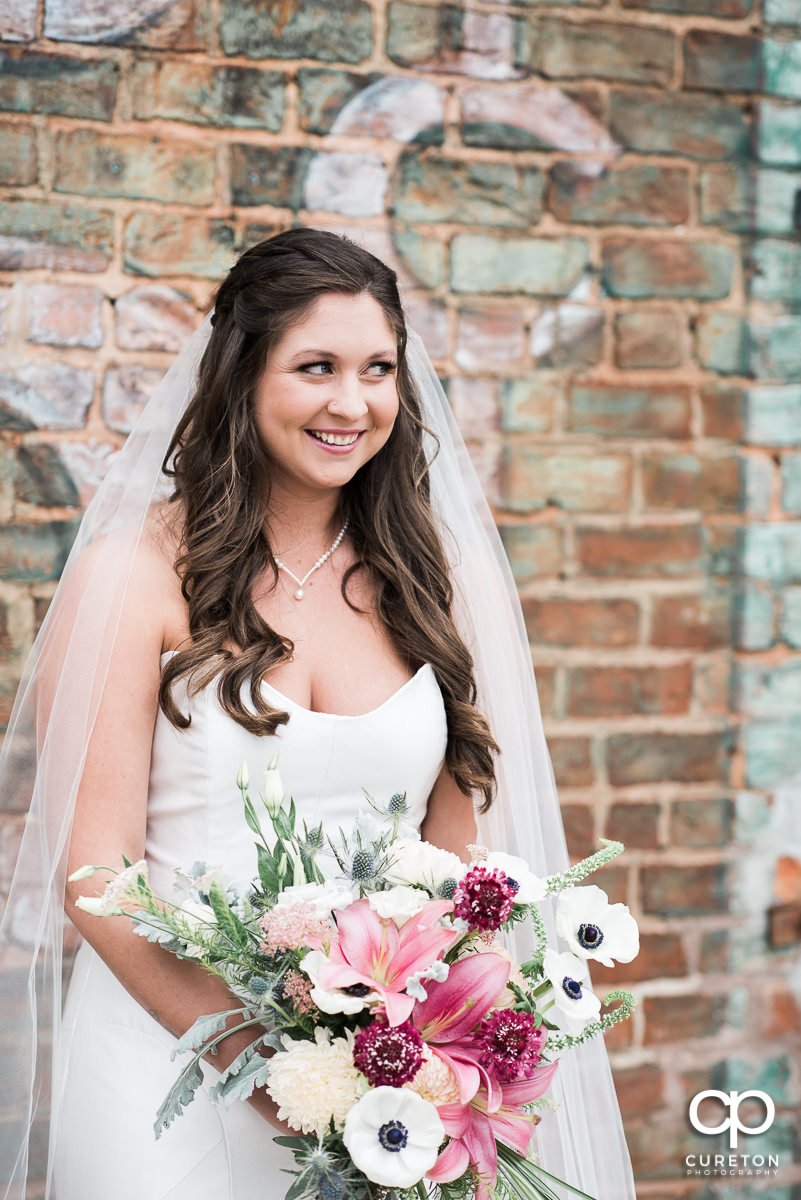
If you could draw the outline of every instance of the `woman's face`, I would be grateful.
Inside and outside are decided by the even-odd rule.
[[[294,324],[270,350],[254,398],[254,415],[260,438],[271,459],[273,482],[296,494],[341,487],[385,444],[392,430],[399,406],[396,382],[397,349],[395,336],[380,305],[368,294],[353,296],[338,293],[323,295],[303,318]]]

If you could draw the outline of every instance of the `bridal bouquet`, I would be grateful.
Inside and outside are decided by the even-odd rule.
[[[178,1042],[173,1054],[190,1056],[156,1116],[156,1137],[181,1113],[203,1081],[201,1062],[235,1028],[252,1027],[254,1041],[218,1076],[211,1097],[227,1105],[264,1086],[297,1136],[275,1138],[293,1151],[296,1170],[285,1200],[427,1200],[559,1200],[553,1186],[585,1194],[545,1172],[530,1151],[534,1129],[548,1109],[546,1094],[562,1053],[631,1014],[632,994],[615,990],[603,1002],[619,1004],[605,1013],[588,980],[588,960],[629,962],[639,950],[638,928],[626,905],[612,904],[597,886],[579,886],[586,876],[622,851],[621,843],[604,842],[602,850],[561,874],[539,879],[520,858],[474,846],[470,865],[424,841],[406,822],[406,797],[398,792],[383,806],[365,792],[370,806],[350,832],[326,836],[322,826],[298,831],[293,800],[285,801],[275,756],[266,773],[262,804],[270,823],[265,834],[243,765],[237,780],[248,825],[256,838],[259,880],[240,896],[218,869],[201,864],[178,874],[175,894],[169,901],[152,894],[144,861],[124,865],[99,897],[81,897],[76,904],[95,915],[129,914],[137,932],[181,958],[192,958],[223,978],[242,1003],[230,1010],[201,1017]],[[502,935],[518,923],[531,922],[535,948],[527,962],[515,963],[503,946]],[[551,948],[538,903],[556,895],[555,928],[566,949]],[[101,868],[84,867],[71,878],[85,878]]]

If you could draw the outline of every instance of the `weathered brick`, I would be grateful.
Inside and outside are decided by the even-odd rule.
[[[752,12],[754,0],[622,0],[623,9],[641,9],[653,12],[706,15],[718,18],[727,18],[734,19],[748,16]]]
[[[762,650],[770,648],[775,640],[775,598],[772,590],[751,580],[744,580],[738,586],[733,595],[733,643],[737,648],[745,650]]]
[[[324,135],[329,133],[343,109],[366,90],[386,77],[378,73],[364,74],[339,70],[300,68],[297,73],[298,95],[298,115],[300,127],[307,132]]]
[[[100,289],[75,285],[42,283],[30,285],[28,291],[28,320],[27,339],[36,343],[59,346],[82,346],[96,349],[102,345],[103,337],[101,318],[103,295]]]
[[[793,649],[801,649],[801,586],[787,587],[782,593],[782,608],[780,625],[781,635],[784,641]]]
[[[541,712],[545,718],[553,714],[554,706],[555,679],[556,673],[555,668],[537,664],[535,674],[535,681]]]
[[[561,367],[582,368],[597,364],[603,355],[604,313],[602,309],[590,305],[566,302],[555,305],[546,305],[532,321],[529,343],[530,351],[538,367]]]
[[[38,428],[55,429],[78,429],[84,425],[94,389],[94,380],[91,372],[55,362],[27,363],[14,373],[0,375],[0,429],[26,431]]]
[[[37,0],[0,0],[0,39],[11,41],[30,41],[35,37],[36,31]]]
[[[119,65],[111,60],[81,58],[27,51],[23,53],[11,51],[0,54],[0,108],[12,112],[50,114],[109,122],[113,115],[118,85]]]
[[[620,82],[667,85],[673,79],[674,69],[675,37],[672,32],[644,25],[622,24],[592,20],[574,24],[550,19],[543,21],[536,50],[536,63],[546,76],[554,78],[577,77],[595,77]]]
[[[743,398],[744,413],[743,418],[747,441],[759,445],[794,446],[799,444],[801,425],[801,388],[797,385],[787,385],[779,386],[761,385],[748,388]]]
[[[798,39],[781,39],[763,38],[762,43],[763,71],[763,81],[760,90],[773,95],[796,99],[801,98],[801,44]]]
[[[749,152],[749,127],[743,108],[728,101],[701,94],[627,90],[613,91],[610,98],[610,130],[628,149],[649,154],[667,154],[698,159],[743,159]]]
[[[655,646],[706,651],[723,648],[730,644],[732,630],[731,595],[728,588],[708,587],[703,593],[653,597],[651,641]]]
[[[684,87],[726,92],[746,92],[761,91],[761,42],[758,37],[744,36],[708,29],[691,29],[686,35],[684,43]]]
[[[248,144],[231,146],[231,196],[233,204],[241,206],[269,204],[296,209],[303,206],[303,189],[307,171],[314,154],[311,149],[299,147],[265,147]]]
[[[662,1068],[653,1062],[636,1066],[616,1069],[614,1078],[617,1095],[623,1119],[632,1119],[660,1108],[665,1104],[665,1091],[664,1074]]]
[[[628,455],[583,455],[559,453],[551,448],[544,450],[540,444],[531,445],[517,439],[504,447],[502,463],[502,499],[505,508],[515,512],[532,512],[551,506],[571,511],[624,511],[628,508],[631,483],[631,461]]]
[[[204,63],[163,58],[138,60],[134,64],[132,83],[134,117],[141,120],[166,119],[204,125],[260,129],[276,133],[282,129],[285,104],[285,77],[281,72],[254,68],[229,66],[217,67]]]
[[[500,412],[501,428],[506,432],[522,432],[537,433],[548,432],[552,427],[554,414],[562,392],[562,379],[538,373],[529,377],[504,381],[500,388]]]
[[[740,512],[744,505],[744,495],[741,460],[736,457],[701,458],[691,454],[674,455],[646,455],[641,464],[645,505],[652,508],[686,508],[714,512]]]
[[[472,378],[456,377],[447,382],[447,393],[451,408],[464,438],[467,439],[481,439],[499,427],[499,402],[498,398],[499,384],[497,379],[476,377]]]
[[[6,200],[0,208],[0,270],[25,270],[38,268],[92,272],[104,271],[111,256],[113,234],[112,213],[83,206],[59,205],[51,201],[27,200]]]
[[[702,224],[713,225],[737,232],[749,232],[791,234],[795,233],[795,197],[801,186],[801,175],[760,166],[729,163],[711,165],[701,171],[699,183],[700,212]]]
[[[801,166],[801,140],[798,136],[798,106],[785,104],[766,99],[758,101],[755,107],[755,122],[758,134],[755,149],[756,156],[761,162],[776,166]]]
[[[746,414],[746,398],[744,390],[736,385],[724,385],[715,383],[702,386],[700,395],[704,436],[737,441],[743,437]]]
[[[184,0],[164,6],[155,6],[148,0],[127,0],[121,4],[98,4],[93,0],[48,0],[45,10],[44,37],[62,41],[144,46],[160,49],[202,50],[208,29],[209,8],[197,0]]]
[[[686,800],[675,801],[671,804],[669,841],[672,846],[692,847],[699,848],[723,846],[730,840],[732,823],[732,805],[728,796],[710,799]]]
[[[120,348],[130,350],[159,350],[177,352],[181,349],[198,322],[195,308],[189,296],[168,286],[156,283],[133,288],[119,297],[114,304],[116,342]]]
[[[786,512],[796,515],[801,515],[801,453],[792,453],[783,455],[781,465],[782,506]]]
[[[659,844],[659,822],[660,810],[658,804],[636,803],[620,803],[612,806],[607,815],[605,836],[610,839],[622,841],[627,848],[657,849]]]
[[[37,182],[38,168],[35,135],[33,130],[20,125],[8,124],[0,124],[0,184],[7,186],[24,186]],[[0,73],[0,84],[3,77]]]
[[[499,528],[516,582],[522,585],[537,577],[558,575],[563,565],[563,538],[560,530],[546,525],[533,525],[504,522]]]
[[[576,667],[568,670],[566,708],[568,716],[583,717],[599,717],[634,713],[647,714],[659,713],[678,714],[688,711],[692,686],[692,673],[690,661],[666,667]],[[621,835],[620,839],[627,843],[631,840]]]
[[[654,385],[635,387],[597,383],[574,384],[569,395],[568,428],[574,433],[605,435],[616,437],[654,437],[683,438],[689,436],[690,422],[690,400],[688,387],[681,385]]]
[[[190,142],[166,141],[160,136],[105,135],[88,128],[58,134],[56,142],[56,159],[54,188],[59,191],[107,197],[116,196],[134,199],[151,199],[200,206],[210,205],[213,201],[216,169],[216,150],[211,146],[204,148],[195,140]]]
[[[640,164],[605,168],[601,173],[589,172],[581,163],[561,161],[551,169],[547,202],[549,210],[561,221],[568,223],[618,223],[638,226],[683,224],[689,218],[690,187],[689,174],[685,168]]]
[[[12,291],[11,287],[0,287],[0,344],[5,343],[8,333],[8,314]]]
[[[694,995],[651,996],[645,998],[643,1004],[646,1027],[645,1034],[645,1044],[661,1044],[715,1036],[726,1022],[728,998],[725,994],[713,995],[702,993]]]
[[[726,911],[728,902],[727,873],[724,863],[693,866],[677,866],[662,863],[659,870],[642,871],[640,878],[643,912],[660,916],[696,916]]]
[[[579,859],[591,855],[597,848],[597,844],[594,838],[594,818],[592,808],[585,804],[561,804],[561,813],[569,856],[573,859]]]
[[[750,337],[750,363],[753,374],[758,378],[769,378],[779,380],[801,380],[801,316],[775,314],[768,323],[752,322],[749,327]]]
[[[681,937],[675,933],[661,932],[653,934],[641,931],[639,953],[631,963],[623,964],[615,963],[614,967],[608,968],[593,962],[592,973],[594,979],[605,987],[616,987],[623,983],[636,983],[651,979],[681,977],[688,973],[687,957]]]
[[[686,332],[683,317],[673,309],[661,308],[649,308],[636,311],[617,313],[614,320],[615,352],[616,365],[623,369],[671,368],[680,365],[683,357]]]
[[[10,524],[0,528],[0,579],[13,579],[20,582],[38,582],[59,578],[77,530],[77,521],[56,520],[41,524],[22,523]]]
[[[163,373],[157,369],[128,365],[108,369],[104,378],[102,407],[104,420],[111,429],[124,433],[129,432]]]
[[[542,211],[544,180],[542,172],[536,167],[517,167],[511,164],[472,162],[446,157],[439,153],[420,154],[418,149],[407,151],[401,158],[393,206],[394,216],[411,223],[452,222],[471,225],[525,228],[538,220]]]
[[[610,295],[633,299],[654,296],[708,300],[722,299],[730,293],[736,258],[730,247],[710,242],[670,240],[666,238],[642,240],[620,237],[606,239],[603,246],[602,278],[605,289]]]
[[[599,646],[620,647],[634,645],[638,640],[639,608],[635,601],[620,599],[580,599],[566,596],[543,598],[522,596],[521,601],[528,634],[532,644],[569,647],[576,646]]]
[[[457,323],[456,347],[454,357],[457,364],[467,369],[480,369],[493,365],[509,366],[522,359],[525,353],[525,328],[523,315],[519,308],[475,307],[471,306],[460,310]]]
[[[245,249],[232,223],[221,219],[142,211],[134,214],[126,224],[124,236],[124,264],[126,270],[135,274],[158,277],[187,275],[218,280],[230,269],[238,253]]]
[[[696,355],[700,365],[706,370],[726,374],[744,374],[748,372],[749,356],[748,326],[742,317],[734,313],[712,310],[702,314],[695,323],[696,345]]]
[[[787,521],[779,523],[753,523],[743,531],[742,548],[742,567],[746,575],[754,579],[761,579],[779,585],[801,582],[801,521]]]
[[[441,243],[421,234],[415,230],[398,228],[393,229],[392,238],[393,244],[401,257],[403,266],[411,277],[411,285],[434,289],[443,281],[445,273],[445,248]]]
[[[23,446],[18,449],[15,489],[17,499],[26,503],[46,508],[78,505],[78,492],[55,447],[43,443]]]
[[[564,788],[588,786],[594,782],[594,771],[591,759],[591,740],[584,737],[552,736],[548,743],[557,785]]]
[[[774,25],[791,24],[801,24],[801,0],[765,0],[764,9],[764,16],[766,23]]]
[[[579,153],[608,152],[613,146],[600,121],[602,109],[597,90],[593,87],[571,86],[570,90],[544,86],[539,80],[535,83],[527,81],[504,85],[490,84],[466,89],[461,96],[462,124],[462,140],[465,145],[513,150],[541,149],[559,145],[564,130],[569,124],[571,149]]]
[[[589,248],[586,241],[577,237],[554,238],[503,238],[477,234],[458,234],[451,243],[451,286],[457,292],[519,293],[546,296],[563,296],[568,294],[580,280],[589,260]]]
[[[744,663],[739,665],[737,690],[738,711],[761,717],[781,716],[801,709],[801,660],[791,659],[771,666],[750,666]]]
[[[339,0],[335,8],[317,0],[307,0],[301,5],[276,5],[268,0],[222,0],[220,35],[223,52],[227,55],[244,55],[249,58],[310,59],[326,62],[358,63],[369,57],[373,47],[371,7],[362,0]]]
[[[693,733],[685,732],[666,733],[655,731],[644,734],[629,733],[613,735],[607,741],[607,762],[610,782],[615,786],[672,781],[685,783],[723,781],[727,778],[729,756],[732,750],[732,736],[726,733],[716,732]]]
[[[490,79],[509,78],[521,73],[516,69],[524,53],[525,27],[520,20],[504,15],[493,15],[467,11],[447,4],[425,5],[392,0],[387,9],[386,53],[390,60],[404,67],[413,67],[418,71],[443,71]]]

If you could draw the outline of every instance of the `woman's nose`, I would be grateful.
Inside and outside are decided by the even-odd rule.
[[[327,404],[328,408],[336,412],[340,416],[344,416],[350,419],[356,419],[368,411],[368,406],[363,394],[363,384],[358,376],[343,375],[335,383]]]

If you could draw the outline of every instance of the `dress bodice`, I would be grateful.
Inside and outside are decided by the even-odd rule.
[[[258,736],[247,731],[226,714],[218,700],[214,682],[189,698],[184,677],[173,686],[176,703],[192,720],[185,731],[172,726],[160,709],[156,718],[150,771],[146,852],[155,891],[169,895],[175,867],[189,868],[197,860],[220,866],[242,887],[257,873],[253,836],[246,827],[236,777],[242,762],[248,763],[253,798],[261,791],[263,773],[277,749],[282,786],[294,797],[299,819],[312,824],[323,820],[327,833],[349,827],[358,813],[368,810],[362,787],[384,804],[394,792],[406,792],[412,824],[419,825],[425,815],[427,800],[444,761],[447,739],[446,711],[433,666],[427,663],[379,707],[356,717],[315,712],[294,702],[266,682],[262,685],[277,707],[290,712],[290,719],[271,736]]]

